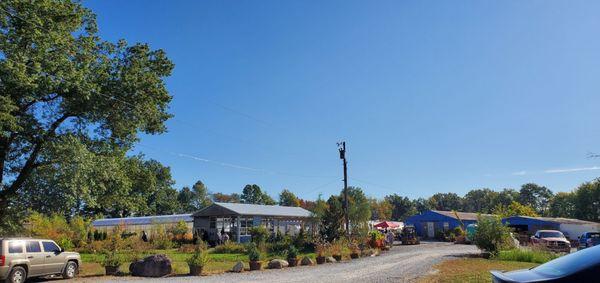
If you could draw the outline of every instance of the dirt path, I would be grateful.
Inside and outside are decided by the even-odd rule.
[[[395,246],[389,251],[379,256],[332,264],[328,264],[309,267],[303,267],[287,268],[283,270],[267,270],[258,272],[228,273],[218,275],[198,277],[175,277],[154,279],[130,277],[116,278],[81,278],[76,282],[105,282],[136,281],[141,280],[155,282],[212,282],[216,283],[231,282],[325,282],[329,283],[342,282],[412,282],[431,271],[433,265],[443,260],[456,256],[478,252],[475,246],[469,245],[456,245],[448,243],[425,242],[420,245],[414,246]]]

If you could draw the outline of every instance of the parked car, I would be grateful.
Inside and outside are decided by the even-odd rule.
[[[584,249],[590,247],[598,245],[600,245],[600,232],[586,232],[581,235],[578,240],[579,240],[578,250]]]
[[[69,279],[75,277],[78,272],[81,261],[80,255],[75,252],[67,252],[58,246],[54,241],[46,239],[16,238],[0,238],[0,280],[4,280],[11,283],[24,283],[26,279],[36,277],[42,277],[50,275],[60,275],[64,278]]]
[[[538,230],[530,239],[531,243],[534,247],[538,247],[544,249],[554,252],[562,252],[569,253],[571,249],[570,242],[566,238],[562,232],[555,230]]]
[[[507,272],[497,271],[491,271],[492,279],[493,283],[516,282],[598,282],[598,274],[600,271],[600,246],[596,246],[563,256],[531,269],[526,269]]]

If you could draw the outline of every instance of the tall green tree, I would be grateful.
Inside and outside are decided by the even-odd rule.
[[[173,66],[163,50],[153,50],[146,44],[129,45],[123,40],[113,43],[102,40],[98,34],[95,15],[78,2],[67,0],[45,0],[35,1],[5,0],[0,2],[0,103],[0,172],[0,208],[16,207],[16,200],[28,179],[44,167],[65,165],[49,157],[61,152],[70,152],[78,154],[69,156],[73,160],[79,160],[91,155],[100,158],[113,155],[123,155],[138,139],[138,132],[156,134],[165,131],[165,122],[170,116],[167,111],[171,97],[165,87],[164,78],[171,74]],[[120,190],[118,176],[103,174],[103,178],[95,178],[104,184],[96,186],[100,194],[112,190]],[[7,209],[0,209],[0,222],[7,220]],[[66,140],[72,140],[66,144],[76,147],[69,149],[60,144]],[[102,168],[89,168],[90,171],[107,172]],[[98,162],[91,162],[89,166],[107,166]],[[57,147],[63,147],[63,151],[51,152]]]
[[[212,202],[210,198],[208,190],[202,181],[197,181],[192,187],[192,191],[194,195],[193,199],[192,204],[194,210],[199,210],[212,204]]]
[[[463,199],[455,193],[436,193],[428,199],[433,209],[438,210],[449,211],[454,210],[461,211],[463,208]]]
[[[413,205],[417,213],[422,213],[428,210],[434,209],[433,204],[428,200],[430,199],[421,198],[416,199],[412,200]]]
[[[273,205],[277,203],[273,200],[266,192],[263,192],[259,186],[255,184],[247,184],[243,189],[241,196],[241,202],[245,203],[254,204]]]
[[[371,220],[385,220],[392,219],[392,212],[394,207],[393,206],[389,201],[385,199],[381,200],[375,199],[377,198],[370,198],[369,201],[371,212]]]
[[[407,197],[403,197],[396,194],[384,196],[384,200],[391,204],[392,210],[391,219],[397,221],[405,220],[407,218],[417,213],[413,202]]]
[[[338,239],[344,235],[344,211],[342,205],[342,200],[340,196],[333,195],[326,201],[327,209],[323,212],[323,216],[321,218],[321,227],[320,231],[321,235],[324,239],[328,241],[332,241]]]
[[[510,205],[513,201],[519,201],[519,196],[520,196],[519,192],[513,189],[507,188],[506,188],[499,192],[498,193],[495,206],[496,205],[501,205],[506,206]]]
[[[360,187],[356,187],[350,186],[348,189],[348,214],[350,222],[350,230],[352,234],[365,234],[368,230],[368,222],[371,218],[371,214],[370,205],[368,200],[366,196]],[[341,195],[340,193],[340,198],[342,198],[343,190]]]
[[[296,207],[300,206],[300,199],[292,192],[286,189],[284,189],[279,195],[279,205],[284,206],[289,206]]]
[[[575,207],[574,216],[579,219],[600,222],[600,178],[592,181],[581,184],[574,192],[575,196],[574,203],[575,201]]]
[[[551,200],[549,206],[548,215],[552,217],[556,217],[573,218],[575,217],[576,205],[576,194],[569,192],[560,192],[556,194]]]
[[[193,203],[195,195],[194,193],[189,187],[185,186],[178,192],[177,199],[178,200],[181,211],[179,212],[182,213],[191,212],[195,210]]]
[[[470,191],[464,196],[463,201],[463,207],[462,211],[469,212],[483,213],[487,214],[492,212],[497,203],[499,193],[487,188],[482,189],[475,189]]]
[[[550,201],[553,197],[553,193],[548,188],[532,183],[528,183],[521,186],[519,200],[521,204],[530,206],[534,208],[537,213],[541,215],[545,215],[548,209]]]

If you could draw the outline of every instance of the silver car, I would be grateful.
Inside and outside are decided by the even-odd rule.
[[[80,254],[73,252],[66,252],[53,241],[46,239],[18,238],[0,238],[0,281],[4,280],[11,283],[22,283],[28,278],[52,275],[60,275],[64,278],[73,278],[78,273],[81,262]]]

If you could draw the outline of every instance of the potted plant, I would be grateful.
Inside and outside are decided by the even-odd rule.
[[[252,271],[256,270],[260,270],[261,268],[262,263],[260,262],[261,256],[260,251],[253,245],[252,244],[248,251],[249,262],[250,270]]]
[[[325,257],[328,250],[328,243],[323,241],[319,241],[315,243],[316,260],[317,264],[324,264],[326,260],[326,258]]]
[[[338,239],[331,244],[331,253],[333,258],[338,262],[342,260],[342,246],[340,241]]]
[[[298,262],[297,255],[298,257],[298,250],[295,246],[291,245],[289,249],[287,251],[287,260],[289,264],[290,267],[294,267],[297,266]]]
[[[355,259],[359,258],[360,250],[360,248],[357,242],[355,241],[353,241],[349,243],[349,247],[351,254],[350,252],[350,257],[351,259]]]
[[[105,255],[104,259],[101,264],[101,265],[105,267],[106,276],[107,275],[115,275],[119,272],[119,268],[123,261],[122,257],[116,253],[117,252],[113,250]]]
[[[189,264],[188,265],[190,270],[190,275],[195,276],[200,276],[202,272],[203,267],[207,264],[209,260],[209,256],[208,252],[204,251],[200,246],[197,246],[192,256],[185,261]]]

